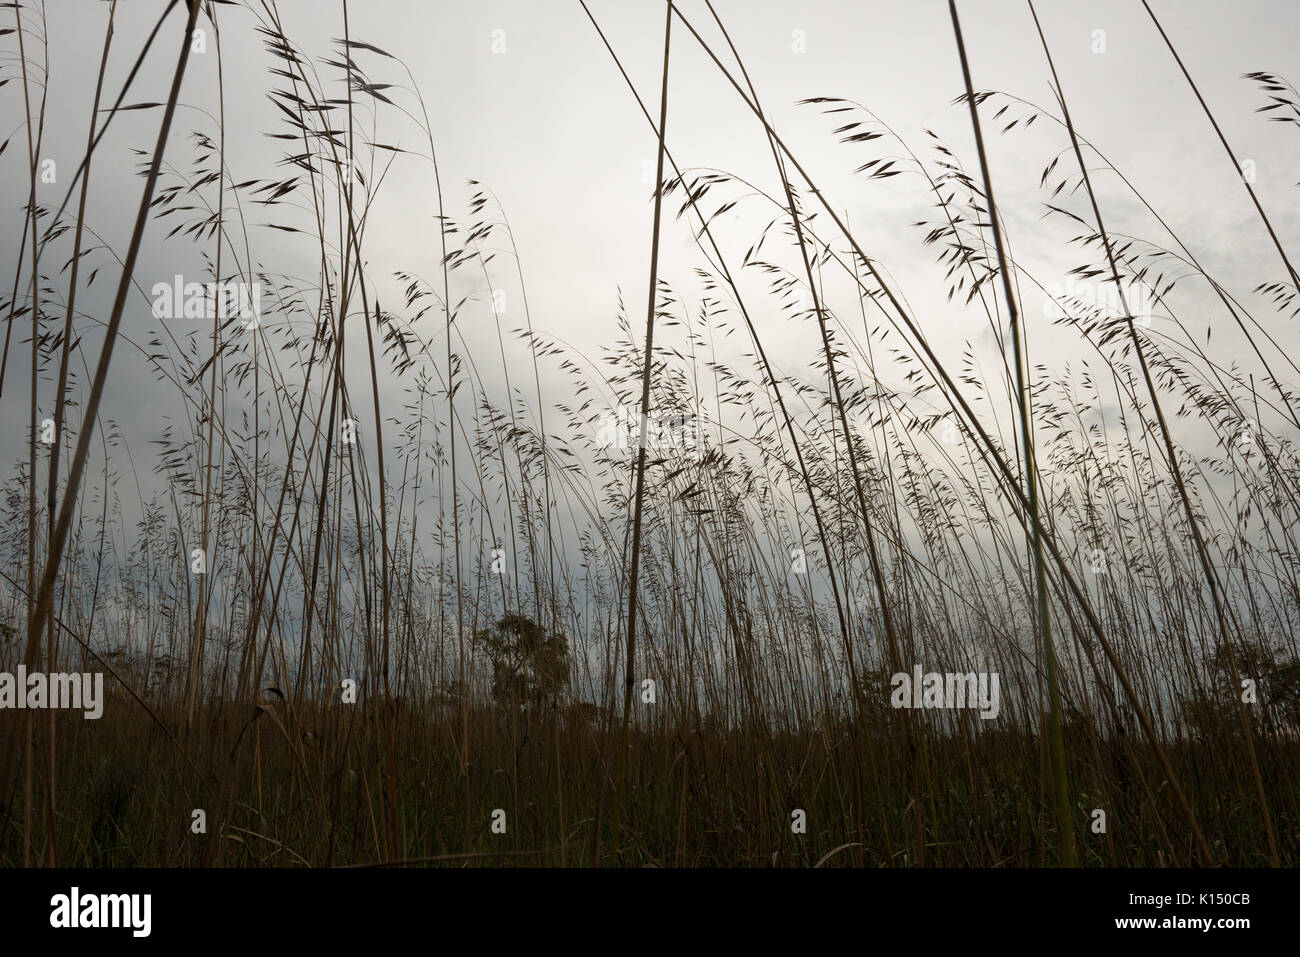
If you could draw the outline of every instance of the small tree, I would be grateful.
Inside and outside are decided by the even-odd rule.
[[[1245,637],[1235,649],[1238,678],[1253,680],[1255,687],[1255,703],[1247,705],[1247,716],[1260,727],[1293,736],[1300,725],[1300,659],[1287,657],[1287,650],[1283,645],[1272,646],[1263,639]],[[1245,689],[1233,683],[1231,666],[1225,648],[1218,647],[1206,663],[1209,676],[1208,693],[1205,697],[1187,699],[1183,708],[1189,720],[1202,734],[1220,732],[1233,736],[1241,734],[1236,701]]]
[[[500,705],[534,707],[558,696],[569,685],[571,661],[566,637],[560,634],[548,635],[543,627],[524,615],[507,615],[495,623],[492,629],[480,631],[475,636],[476,640],[487,652],[493,666],[493,697]]]

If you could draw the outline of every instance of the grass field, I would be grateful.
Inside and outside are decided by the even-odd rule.
[[[976,83],[992,51],[965,41],[975,5],[934,3],[967,149],[928,132],[907,140],[846,91],[810,91],[800,106],[853,180],[925,208],[910,237],[912,263],[932,267],[927,287],[903,289],[845,199],[825,193],[798,137],[774,127],[723,3],[663,3],[657,33],[640,38],[661,74],[635,87],[599,4],[573,4],[655,152],[641,285],[580,343],[528,306],[536,272],[490,182],[449,182],[438,151],[458,130],[433,127],[426,92],[356,2],[320,5],[338,39],[321,48],[299,46],[273,2],[171,2],[152,34],[111,29],[118,3],[87,4],[86,27],[104,31],[93,100],[58,97],[45,8],[34,1],[0,11],[0,96],[21,120],[3,161],[23,177],[5,196],[11,245],[0,397],[12,461],[0,495],[0,671],[103,673],[103,717],[46,707],[0,710],[0,866],[316,866],[382,864],[749,867],[1293,866],[1300,862],[1300,476],[1295,195],[1257,182],[1179,55],[1177,7],[1138,9],[1165,54],[1150,82],[1179,84],[1224,172],[1218,183],[1275,279],[1254,285],[1203,268],[1209,236],[1178,232],[1071,117],[1091,92],[1070,79],[1034,3],[1006,5],[1040,45],[1018,50],[1052,86],[1049,106]],[[674,153],[674,119],[691,97],[671,79],[685,56],[707,63],[759,145],[769,188]],[[1255,91],[1260,125],[1300,126],[1300,95],[1282,75],[1227,77]],[[275,123],[250,133],[223,85],[230,70],[263,70]],[[913,675],[997,676],[984,711]],[[390,242],[385,210],[416,206],[433,225],[430,242]],[[152,148],[106,158],[106,128],[148,117]],[[101,195],[121,197],[130,239],[118,248],[86,213]],[[57,123],[83,144],[49,185],[41,140]],[[274,173],[247,176],[226,161],[232,138],[257,138]],[[608,231],[595,195],[554,197],[560,215]],[[1013,180],[993,148],[1019,136],[1036,169]],[[666,279],[660,249],[689,241],[689,284]],[[1025,236],[1002,209],[1029,196],[1041,226]],[[1019,258],[1031,246],[1074,264],[1048,275]],[[233,34],[258,40],[261,63],[223,53]],[[168,68],[137,84],[131,66],[145,57]],[[131,417],[149,417],[149,447],[130,441]],[[217,109],[185,109],[198,83]],[[970,322],[959,333],[929,303]]]

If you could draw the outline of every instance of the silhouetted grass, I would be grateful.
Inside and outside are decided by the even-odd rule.
[[[619,308],[594,355],[557,337],[528,307],[529,257],[488,185],[444,193],[434,129],[408,66],[357,30],[357,5],[336,7],[342,35],[324,52],[298,48],[271,1],[188,8],[213,34],[205,78],[220,90],[220,115],[197,119],[189,158],[162,154],[187,65],[182,51],[167,101],[102,89],[111,50],[106,36],[85,158],[58,211],[33,202],[45,106],[24,95],[32,181],[5,337],[31,347],[26,415],[33,442],[0,490],[0,669],[105,671],[111,695],[100,720],[31,711],[1,714],[0,865],[156,865],[959,866],[1295,864],[1300,718],[1299,421],[1293,410],[1295,274],[1262,202],[1248,190],[1289,275],[1244,294],[1200,266],[1204,237],[1180,237],[1074,126],[1047,36],[1039,30],[1060,113],[972,84],[984,50],[960,52],[980,175],[932,132],[916,150],[864,105],[832,95],[802,101],[834,116],[845,164],[862,182],[916,192],[932,207],[916,238],[952,308],[986,320],[996,366],[967,342],[958,359],[940,318],[919,314],[771,121],[721,17],[707,2],[720,42],[668,2],[659,118],[642,103],[593,12],[586,15],[660,148],[645,328]],[[676,103],[668,67],[686,44],[698,44],[765,136],[781,191],[772,195],[721,170],[680,167],[665,128]],[[1071,276],[1116,299],[1057,296],[1019,260],[991,184],[1005,179],[985,153],[988,135],[1025,136],[1025,149],[1050,149],[1039,183],[1046,220],[1039,238],[1078,255]],[[192,245],[211,272],[185,281],[259,284],[263,313],[251,328],[233,316],[122,324],[159,279],[133,271],[145,229],[168,250]],[[158,111],[161,121],[128,251],[120,260],[87,220],[87,195],[117,187],[90,175],[104,125],[126,108]],[[263,132],[278,172],[261,178],[230,170],[219,24],[263,39],[277,126]],[[131,453],[102,397],[114,349],[149,369],[174,402],[155,452]],[[891,708],[891,674],[995,670],[1002,680],[999,716]],[[371,254],[389,170],[396,164],[428,173],[422,192],[394,199],[428,213],[439,237],[387,263]],[[695,235],[698,288],[674,289],[657,270],[661,230]],[[1232,357],[1191,331],[1183,291],[1221,306],[1245,349]],[[1112,233],[1093,182],[1103,174],[1125,187],[1126,212],[1149,216],[1156,239]],[[100,270],[118,282],[108,318],[77,308]],[[1066,369],[1034,364],[1034,348],[1049,336],[1078,350]],[[1300,118],[1294,90],[1275,73],[1247,77]],[[290,247],[318,264],[310,276],[275,272]],[[557,207],[605,228],[583,197],[556,197]],[[612,443],[611,414],[625,412],[639,441]],[[156,33],[175,46],[181,21],[168,8]],[[26,44],[39,7],[13,10]],[[1046,298],[1061,308],[1050,322],[1025,306]],[[5,75],[37,63],[26,45]],[[48,407],[56,441],[39,440]]]

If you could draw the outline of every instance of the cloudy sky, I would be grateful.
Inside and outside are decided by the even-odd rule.
[[[655,138],[578,0],[376,0],[349,5],[350,33],[409,64],[435,135],[448,215],[464,217],[474,178],[500,197],[518,242],[534,326],[593,354],[613,340],[620,293],[639,333],[644,321]],[[796,101],[817,95],[849,98],[874,111],[919,153],[929,150],[928,129],[977,170],[967,109],[951,102],[963,85],[945,0],[807,1],[714,0],[774,126],[902,291],[927,333],[954,355],[967,339],[987,347],[991,337],[983,315],[948,305],[940,268],[911,223],[934,214],[922,180],[912,175],[874,182],[852,172],[862,163],[898,148],[839,144],[832,118]],[[1122,170],[1211,272],[1240,297],[1283,272],[1235,172],[1139,0],[1041,1],[1037,6],[1078,129]],[[1154,8],[1238,154],[1254,162],[1257,192],[1287,245],[1298,241],[1296,127],[1265,122],[1254,110],[1266,101],[1242,73],[1266,69],[1300,82],[1300,6],[1290,2],[1154,0]],[[771,193],[780,190],[761,129],[693,38],[675,23],[670,74],[668,146],[682,167],[723,169]],[[40,157],[57,162],[56,182],[39,186],[38,201],[57,206],[81,156],[109,4],[82,0],[48,0],[49,107]],[[1060,222],[1045,220],[1039,173],[1069,142],[1059,128],[1043,122],[1029,131],[990,137],[992,172],[1013,250],[1045,284],[1084,261]],[[287,145],[264,135],[284,128],[265,91],[282,83],[254,30],[260,15],[242,6],[220,6],[228,162],[235,180],[288,175],[277,164]],[[432,278],[437,272],[436,202],[428,163],[403,156],[391,167],[370,218],[364,255],[379,294],[397,306],[396,269]],[[959,3],[975,84],[1050,106],[1049,72],[1026,4],[1012,0],[963,0]],[[120,113],[96,154],[87,223],[118,252],[125,250],[141,186],[134,149],[152,148],[159,110]],[[588,5],[651,110],[657,112],[665,6],[657,0],[589,0]],[[11,137],[0,164],[9,188],[1,210],[0,257],[12,276],[27,186],[22,87],[11,57],[0,94],[0,134]],[[119,348],[103,413],[120,421],[133,445],[157,437],[169,412],[165,393],[150,385],[139,356]],[[180,169],[193,161],[192,130],[215,134],[218,61],[210,35],[191,59],[166,159]],[[302,219],[302,211],[245,209],[254,257],[272,272],[307,276],[315,270],[313,247],[264,224]],[[326,59],[343,31],[343,4],[334,0],[281,0],[277,8],[286,32],[307,55]],[[143,288],[179,272],[201,278],[200,248],[151,222],[136,275]],[[115,97],[162,3],[120,2],[105,89]],[[126,102],[165,100],[184,13],[172,11]],[[701,290],[692,268],[703,264],[684,221],[666,225],[661,273],[695,309]],[[11,462],[25,446],[26,349],[14,348],[4,389],[4,453]],[[1111,229],[1167,243],[1168,237],[1111,176],[1097,181]],[[783,319],[774,308],[757,316],[785,372],[796,372],[810,329]],[[773,213],[744,203],[718,231],[733,268]],[[1051,366],[1079,355],[1079,346],[1027,306],[1035,359]],[[419,127],[396,109],[380,111],[377,140],[423,151]],[[143,295],[130,301],[122,332],[144,343],[158,330]],[[703,0],[684,0],[679,7],[710,43],[726,48]],[[409,84],[395,62],[364,52],[356,57],[374,82]],[[1191,289],[1179,306],[1198,323],[1225,322],[1200,289]],[[114,277],[108,269],[79,304],[89,313],[106,315]],[[417,99],[401,88],[386,91],[398,105],[419,115]],[[1214,338],[1219,358],[1236,358],[1230,329]],[[509,287],[504,325],[517,325],[516,289]],[[1064,204],[1080,214],[1087,208],[1081,192]],[[98,339],[91,330],[84,345],[93,364]],[[40,396],[44,415],[54,399],[48,385]],[[1267,320],[1283,341],[1289,331],[1279,320]],[[28,5],[29,31],[40,8]]]

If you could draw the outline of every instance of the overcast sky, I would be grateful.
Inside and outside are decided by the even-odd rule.
[[[653,134],[577,0],[377,0],[349,5],[350,33],[409,64],[434,128],[448,215],[464,217],[472,178],[493,189],[505,207],[520,249],[534,326],[593,353],[613,339],[620,290],[638,332],[643,327],[652,203],[646,172],[656,152]],[[933,214],[923,181],[913,176],[869,182],[852,171],[880,150],[836,142],[834,119],[795,101],[813,96],[844,96],[874,110],[920,154],[932,129],[974,171],[978,168],[966,108],[951,102],[963,86],[945,0],[715,1],[775,127],[903,291],[926,331],[954,355],[966,338],[989,344],[983,318],[945,303],[941,269],[910,223]],[[1116,163],[1214,274],[1238,296],[1283,272],[1234,170],[1139,0],[1043,1],[1037,5],[1078,130]],[[1299,242],[1297,128],[1267,122],[1254,110],[1266,101],[1242,73],[1267,69],[1300,83],[1300,3],[1157,0],[1152,4],[1239,156],[1254,161],[1257,190],[1285,244]],[[670,75],[668,145],[681,166],[724,169],[774,193],[780,189],[761,129],[689,34],[675,24]],[[48,0],[49,104],[41,156],[57,161],[57,183],[40,185],[39,202],[57,205],[82,154],[108,3]],[[235,180],[288,175],[274,164],[292,145],[263,136],[284,129],[265,91],[280,85],[247,8],[220,6],[228,162]],[[1026,133],[990,137],[992,173],[1014,251],[1046,283],[1084,261],[1060,223],[1044,221],[1039,172],[1069,141],[1045,121]],[[436,205],[428,163],[400,157],[389,173],[366,234],[366,260],[380,294],[397,307],[395,269],[433,277],[437,269]],[[1026,4],[1012,0],[961,0],[960,7],[975,84],[1051,106],[1048,70]],[[87,223],[120,252],[125,249],[141,187],[132,150],[152,148],[160,111],[120,113],[96,155]],[[651,109],[657,111],[665,6],[656,0],[589,0],[589,6]],[[143,375],[139,357],[119,348],[103,412],[123,423],[133,444],[156,438],[175,405]],[[13,137],[0,160],[8,190],[1,211],[0,260],[12,273],[27,185],[21,82],[0,88],[0,134]],[[183,168],[192,162],[191,130],[215,131],[217,60],[212,39],[191,58],[166,159]],[[341,3],[334,0],[280,0],[284,28],[302,51],[323,59],[343,32]],[[315,259],[311,245],[259,225],[297,215],[246,208],[255,258],[272,272],[310,276]],[[162,241],[163,225],[151,222],[136,275],[144,289],[179,272],[201,279],[199,247],[185,240]],[[162,3],[120,2],[105,97],[115,97]],[[172,13],[126,101],[164,101],[184,15]],[[695,309],[701,289],[691,269],[702,263],[683,221],[666,225],[661,273]],[[6,461],[25,448],[26,350],[14,348],[3,398]],[[1167,242],[1167,237],[1112,179],[1099,180],[1109,228]],[[1050,365],[1077,357],[1080,347],[1028,309],[1035,359]],[[771,214],[742,207],[721,231],[733,268]],[[779,319],[774,309],[759,319],[790,373],[811,330]],[[417,125],[389,109],[379,119],[380,141],[423,150]],[[122,331],[143,343],[157,330],[146,299],[132,299]],[[711,43],[722,43],[703,0],[684,0],[679,7]],[[362,52],[356,57],[375,82],[406,83],[393,62]],[[80,306],[105,315],[115,278],[107,268]],[[1223,322],[1200,288],[1179,303],[1197,321]],[[1220,358],[1236,358],[1227,328],[1214,339]],[[419,112],[411,95],[389,90],[402,106]],[[48,385],[40,396],[44,415],[54,402]],[[1268,320],[1283,342],[1290,331],[1278,320]],[[1065,204],[1083,213],[1081,193]],[[522,319],[507,309],[507,328]],[[2,76],[18,77],[11,59]]]

